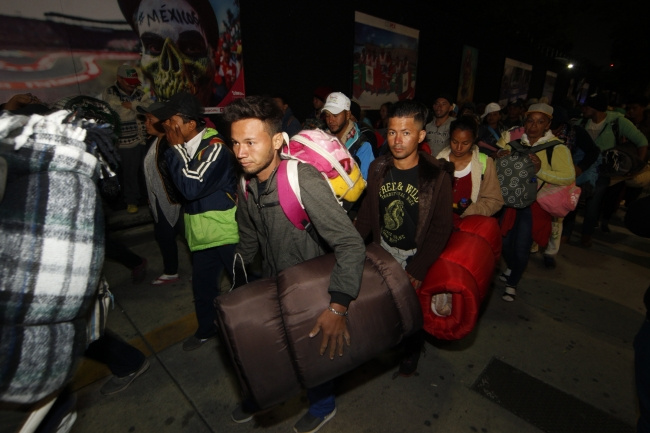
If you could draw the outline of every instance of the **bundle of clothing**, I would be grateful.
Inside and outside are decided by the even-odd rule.
[[[100,176],[99,148],[112,140],[114,133],[111,127],[85,118],[75,111],[62,110],[43,116],[39,115],[25,116],[3,113],[0,117],[0,157],[7,162],[6,186],[0,209],[0,403],[34,404],[58,392],[72,378],[79,358],[86,348],[88,313],[94,303],[104,257],[104,224],[101,201],[96,184]]]

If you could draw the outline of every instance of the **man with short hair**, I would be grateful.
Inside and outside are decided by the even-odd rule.
[[[118,150],[121,160],[122,187],[128,213],[138,213],[138,205],[141,198],[139,175],[143,162],[147,135],[144,123],[138,118],[137,107],[148,107],[152,102],[150,96],[139,87],[141,83],[135,68],[126,64],[118,66],[116,83],[104,90],[102,97],[120,117],[120,134],[118,142]]]
[[[423,104],[410,100],[404,100],[391,105],[388,115],[387,140],[390,152],[377,158],[371,165],[368,181],[366,198],[360,208],[355,226],[364,239],[372,234],[372,241],[379,244],[402,264],[415,289],[419,288],[429,269],[444,249],[453,227],[452,206],[452,194],[453,164],[417,150],[426,135],[424,128],[428,112]],[[400,374],[408,376],[415,372],[424,340],[421,332],[405,340],[405,356],[400,365]]]
[[[326,125],[322,117],[322,109],[328,96],[332,91],[331,87],[319,86],[314,91],[312,101],[313,107],[313,111],[303,124],[303,129],[326,129]]]
[[[364,244],[345,212],[335,198],[328,183],[314,166],[305,163],[297,165],[301,201],[317,236],[312,236],[309,230],[300,230],[289,220],[279,204],[277,170],[281,160],[279,152],[284,142],[281,126],[282,113],[271,98],[251,96],[233,102],[225,109],[224,118],[230,125],[233,150],[248,182],[243,192],[240,187],[237,213],[240,235],[240,241],[236,249],[246,265],[252,263],[257,253],[262,253],[263,276],[275,276],[283,270],[304,261],[323,255],[328,250],[333,250],[336,260],[329,287],[330,303],[317,319],[309,335],[310,339],[321,333],[320,354],[328,353],[331,360],[337,354],[342,357],[344,344],[351,345],[345,317],[349,304],[358,296],[365,257]],[[301,433],[316,432],[336,414],[336,408],[332,380],[308,390],[309,410],[294,426],[294,431]],[[252,402],[246,399],[232,414],[233,421],[240,423],[249,421],[260,409]]]
[[[506,118],[502,121],[506,129],[510,129],[515,127],[519,127],[523,126],[524,122],[524,115],[526,111],[526,107],[525,102],[520,97],[515,100],[511,100],[508,104],[506,108]]]
[[[293,114],[293,112],[289,105],[285,96],[278,94],[273,95],[273,99],[278,106],[283,112],[282,125],[282,131],[286,132],[290,137],[294,136],[302,130],[301,124],[298,120]]]
[[[454,119],[451,115],[453,108],[453,103],[451,97],[444,95],[440,95],[434,100],[433,109],[434,119],[426,125],[426,139],[433,156],[436,156],[443,149],[449,145],[450,138],[449,135],[449,127]]]
[[[166,151],[165,156],[173,182],[186,200],[184,211],[185,234],[193,259],[192,284],[198,327],[195,333],[183,342],[183,350],[187,351],[196,349],[218,334],[215,323],[216,315],[213,299],[220,294],[219,277],[225,268],[230,274],[235,245],[239,242],[238,226],[235,219],[236,205],[236,181],[234,156],[225,144],[223,139],[215,129],[205,127],[202,105],[195,96],[185,91],[174,95],[162,108],[150,112],[163,123],[170,148]]]
[[[328,129],[327,131],[338,138],[347,148],[352,156],[356,159],[364,179],[367,179],[369,166],[374,159],[372,144],[365,139],[356,123],[352,119],[351,110],[351,101],[347,96],[340,92],[333,92],[328,96],[325,104],[322,110]]]

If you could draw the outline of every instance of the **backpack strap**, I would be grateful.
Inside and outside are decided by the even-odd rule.
[[[298,161],[294,160],[282,160],[278,167],[277,176],[278,199],[281,207],[285,215],[295,227],[301,230],[307,230],[311,224],[300,197],[300,189],[298,181],[298,173],[297,169]]]
[[[495,131],[495,129],[488,125],[489,132],[490,132],[497,141],[500,139],[500,135]]]

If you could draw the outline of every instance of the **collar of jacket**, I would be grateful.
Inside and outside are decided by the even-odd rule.
[[[449,173],[449,181],[453,180],[454,169],[454,165],[448,161],[437,159],[427,153],[419,152],[418,170],[418,199],[419,211],[418,222],[416,232],[416,239],[423,240],[428,228],[428,223],[431,219],[434,212],[440,190],[443,186],[441,180],[443,172]],[[377,163],[374,169],[378,171],[378,178],[383,179],[390,168],[394,167],[393,157],[390,153],[375,160]],[[451,182],[448,187],[452,187]],[[441,205],[451,205],[449,203]]]

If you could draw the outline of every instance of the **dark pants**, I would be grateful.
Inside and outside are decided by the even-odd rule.
[[[592,195],[586,201],[582,231],[582,235],[584,236],[593,234],[598,223],[603,199],[606,194],[611,179],[607,176],[599,175]]]
[[[525,208],[516,210],[516,216],[513,227],[511,228],[503,239],[502,249],[502,253],[506,263],[511,272],[507,279],[506,284],[512,287],[516,287],[522,277],[528,262],[530,254],[530,249],[532,245],[532,212],[529,206]]]
[[[119,263],[132,270],[143,262],[143,258],[134,253],[122,243],[114,238],[115,237],[107,231],[105,235],[105,257]]]
[[[610,219],[616,212],[620,205],[621,200],[623,199],[623,195],[625,187],[625,182],[621,181],[607,188],[603,199],[602,210],[602,214],[601,218],[602,222],[607,223]]]
[[[113,374],[118,377],[124,377],[138,370],[142,365],[145,359],[144,354],[140,351],[122,340],[117,336],[106,329],[105,334],[97,340],[89,344],[84,354],[84,356],[107,365]]]
[[[154,220],[154,234],[162,255],[164,270],[164,274],[171,275],[177,274],[178,270],[178,249],[176,240],[176,236],[183,233],[183,218],[182,211],[176,223],[173,227],[165,217],[156,200],[156,209],[158,220],[156,223]]]
[[[131,204],[138,205],[141,198],[140,173],[143,165],[145,150],[145,146],[137,145],[131,148],[119,148],[119,153],[121,160],[121,178],[120,178],[124,199],[127,205]]]
[[[635,378],[637,394],[639,403],[640,415],[637,425],[637,433],[650,433],[650,321],[646,319],[640,329],[634,340],[635,362]]]
[[[214,305],[214,300],[220,293],[220,289],[219,285],[222,271],[226,269],[232,281],[232,270],[235,244],[219,246],[193,252],[193,270],[192,274],[193,282],[193,289],[195,308],[198,324],[198,328],[194,335],[201,339],[211,337],[217,333],[215,322],[216,316],[216,311]]]

